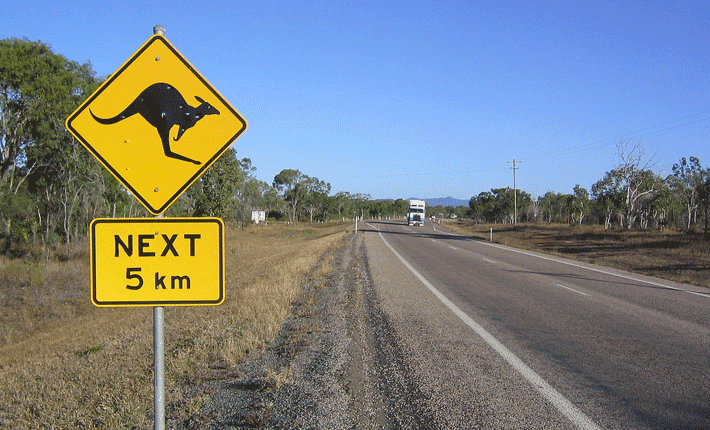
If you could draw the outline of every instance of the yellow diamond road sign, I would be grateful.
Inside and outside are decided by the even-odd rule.
[[[246,121],[181,55],[162,35],[154,35],[89,97],[66,121],[66,128],[154,215],[161,214],[218,159],[247,128]]]
[[[93,220],[90,226],[91,258],[91,299],[94,305],[102,307],[142,306],[172,306],[219,305],[225,300],[224,225],[220,218],[114,218]]]

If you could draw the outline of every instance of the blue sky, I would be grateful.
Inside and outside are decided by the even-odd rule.
[[[112,74],[151,36],[154,24],[166,26],[166,37],[249,122],[249,128],[234,145],[239,157],[250,157],[258,178],[270,183],[280,170],[290,168],[331,183],[333,192],[369,193],[372,198],[445,197],[467,199],[483,191],[513,185],[512,160],[519,160],[516,185],[536,197],[548,191],[570,193],[577,183],[588,189],[619,162],[615,145],[624,137],[640,144],[656,172],[666,175],[681,157],[697,156],[705,167],[710,167],[710,1],[543,1],[535,2],[290,0],[286,1],[117,1],[7,1],[0,16],[0,38],[25,37],[50,44],[55,52],[78,62],[90,61],[99,76]]]

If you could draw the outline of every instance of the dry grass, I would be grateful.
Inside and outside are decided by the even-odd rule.
[[[153,387],[152,382],[152,310],[148,308],[94,308],[89,299],[88,259],[85,254],[63,262],[34,263],[0,260],[0,420],[0,428],[26,429],[35,428],[148,428],[152,422]],[[225,377],[234,366],[259,350],[273,339],[288,313],[291,302],[299,296],[306,276],[320,276],[330,271],[329,258],[335,249],[343,245],[349,225],[300,225],[293,227],[273,225],[243,230],[228,228],[226,255],[227,272],[226,299],[224,305],[211,307],[169,307],[165,309],[166,380],[166,400],[170,416],[185,420],[201,407],[208,393],[185,394],[185,387],[206,379]],[[272,374],[273,384],[282,384],[289,373]]]
[[[477,224],[462,220],[456,221],[446,220],[445,225],[457,233],[473,236],[488,240],[493,227],[493,241],[515,247],[560,255],[565,257],[622,269],[684,283],[710,287],[710,241],[701,233],[670,231],[658,232],[627,231],[615,230],[605,231],[602,226],[570,226],[566,224],[520,224],[516,226],[506,225]]]

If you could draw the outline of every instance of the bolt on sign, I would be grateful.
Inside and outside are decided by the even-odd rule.
[[[91,299],[94,305],[101,307],[144,306],[186,306],[222,304],[225,298],[225,283],[224,252],[225,235],[223,221],[217,218],[107,218],[93,220],[90,225],[91,261]]]
[[[154,215],[161,214],[218,159],[247,128],[247,122],[161,34],[155,34],[66,119],[66,128]]]

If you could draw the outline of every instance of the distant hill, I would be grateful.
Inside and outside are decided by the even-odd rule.
[[[445,207],[449,206],[454,207],[460,207],[458,206],[469,207],[469,201],[467,200],[458,199],[451,197],[446,197],[444,198],[423,198],[425,199],[417,198],[410,198],[405,200],[417,199],[420,200],[424,200],[428,206],[441,206]]]

